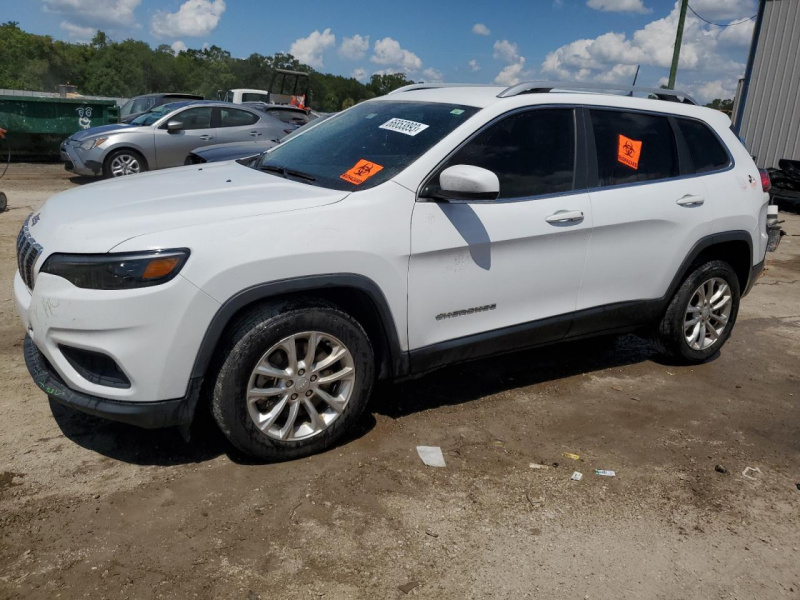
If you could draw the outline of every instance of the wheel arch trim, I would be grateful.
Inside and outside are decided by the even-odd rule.
[[[385,336],[389,354],[389,367],[393,376],[406,374],[408,370],[408,353],[401,349],[397,325],[383,291],[374,281],[362,275],[347,273],[305,276],[257,284],[236,293],[223,303],[214,316],[207,328],[197,353],[191,375],[192,378],[205,376],[214,352],[226,328],[236,314],[243,309],[255,303],[290,294],[338,289],[351,289],[366,294],[372,302],[376,310]]]

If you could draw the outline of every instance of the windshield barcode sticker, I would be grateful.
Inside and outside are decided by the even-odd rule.
[[[400,133],[411,136],[415,136],[429,127],[428,125],[408,120],[397,118],[393,118],[382,124],[380,128]]]

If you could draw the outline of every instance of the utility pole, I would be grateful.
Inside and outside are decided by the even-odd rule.
[[[685,19],[689,0],[682,0],[674,48],[672,63],[669,76],[668,89],[674,89],[682,41]]]

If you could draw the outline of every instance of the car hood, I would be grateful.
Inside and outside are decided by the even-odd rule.
[[[43,248],[44,255],[56,252],[79,253],[106,253],[124,241],[143,235],[167,230],[286,211],[300,210],[333,203],[345,198],[349,192],[331,190],[294,181],[245,167],[235,162],[222,162],[210,164],[182,167],[89,184],[53,196],[30,220],[30,233]]]
[[[79,131],[72,135],[69,139],[80,141],[103,134],[108,134],[126,131],[132,129],[136,129],[139,127],[127,124],[112,124],[110,125],[103,125]]]
[[[208,162],[214,162],[239,159],[259,154],[277,145],[280,142],[265,140],[259,141],[238,142],[212,145],[198,148],[192,151],[192,153],[203,158]]]

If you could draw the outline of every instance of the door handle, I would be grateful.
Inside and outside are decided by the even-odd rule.
[[[260,136],[261,134],[261,132],[255,131],[251,131],[249,134],[250,136],[255,137]]]
[[[682,197],[676,201],[678,205],[685,207],[694,207],[703,205],[705,200],[704,197],[700,196],[687,194]]]
[[[202,135],[201,134],[200,139],[206,141],[211,140],[214,138],[210,135]]]
[[[581,211],[573,210],[571,211],[566,210],[562,211],[559,211],[545,218],[548,223],[555,224],[578,223],[584,221],[584,213]]]

